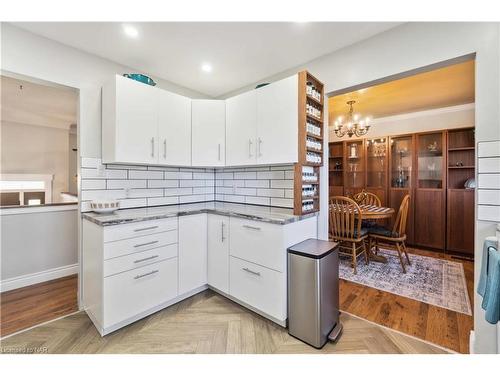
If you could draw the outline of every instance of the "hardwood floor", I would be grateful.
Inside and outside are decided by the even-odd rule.
[[[347,281],[341,279],[340,286],[340,306],[342,310],[376,323],[439,345],[461,353],[469,353],[469,334],[473,327],[473,316],[463,314],[411,299],[403,297],[366,286]],[[474,295],[474,265],[472,261],[461,260],[452,258],[448,255],[417,249],[409,249],[409,253],[436,257],[458,262],[463,264],[471,306],[473,307]]]
[[[4,339],[0,342],[0,352],[6,353],[19,352],[64,353],[289,353],[356,353],[360,354],[377,353],[447,353],[440,348],[344,313],[340,316],[345,329],[337,344],[329,343],[321,350],[317,350],[290,336],[285,329],[269,321],[212,291],[207,290],[104,337],[100,336],[85,312],[80,312]]]
[[[0,294],[0,337],[4,337],[13,333],[68,314],[78,310],[77,297],[77,289],[78,279],[77,274],[65,277],[6,292]]]

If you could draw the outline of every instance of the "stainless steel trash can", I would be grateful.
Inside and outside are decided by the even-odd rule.
[[[288,248],[288,328],[289,334],[317,348],[323,347],[329,338],[335,340],[341,332],[341,325],[339,321],[339,286],[338,243],[313,239],[309,239]]]

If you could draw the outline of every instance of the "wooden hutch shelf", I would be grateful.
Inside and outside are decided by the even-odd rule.
[[[447,173],[447,244],[446,249],[451,252],[456,252],[473,258],[474,253],[474,189],[466,189],[465,186],[466,181],[475,177],[475,146],[474,128],[464,128],[451,130],[447,132],[447,141],[448,145],[447,164],[448,168]]]
[[[320,206],[319,191],[319,180],[320,168],[323,164],[324,160],[323,138],[324,134],[323,117],[324,119],[324,85],[307,71],[299,72],[298,105],[299,110],[298,131],[299,138],[298,143],[298,163],[295,164],[294,183],[294,213],[298,215],[319,211]],[[304,195],[305,191],[312,195]]]

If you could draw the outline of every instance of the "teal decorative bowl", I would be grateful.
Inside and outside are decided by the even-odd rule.
[[[145,75],[141,74],[123,74],[124,77],[132,79],[137,81],[143,83],[153,86],[157,85],[156,84],[151,78]]]

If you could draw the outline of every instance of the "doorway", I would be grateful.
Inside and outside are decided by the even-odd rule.
[[[357,274],[352,269],[353,255],[343,256],[341,262],[341,309],[371,321],[400,331],[458,352],[469,353],[469,333],[473,328],[474,234],[475,134],[475,64],[474,55],[461,58],[329,94],[329,199],[340,196],[353,198],[359,205],[368,244],[370,239],[388,239],[382,245],[369,249],[370,261],[367,265],[362,256],[355,256],[357,263]],[[399,211],[407,214],[403,232],[398,228]],[[370,210],[388,213],[367,221]],[[399,249],[391,246],[396,238],[405,238]],[[402,207],[407,200],[407,208]]]
[[[74,312],[78,311],[78,280],[79,266],[78,243],[78,130],[77,126],[78,90],[28,77],[2,72],[0,77],[2,88],[1,107],[2,113],[1,132],[0,187],[1,240],[0,319],[0,336],[4,337]]]

